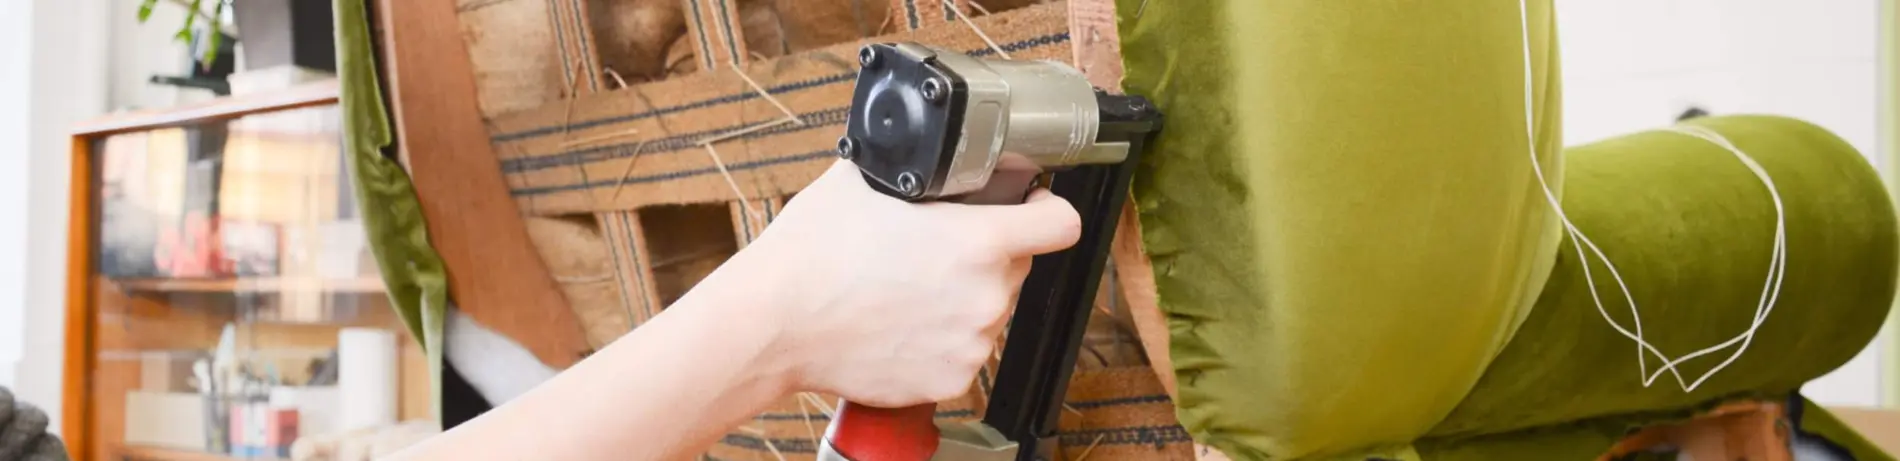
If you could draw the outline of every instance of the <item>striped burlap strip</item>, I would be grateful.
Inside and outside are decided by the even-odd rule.
[[[735,3],[739,0],[681,0],[684,4],[689,37],[695,45],[701,69],[719,69],[729,67],[737,68],[748,59],[748,50],[737,17],[738,12]]]
[[[632,86],[627,90],[591,95],[574,101],[572,109],[559,102],[493,119],[490,134],[518,204],[528,213],[541,215],[631,209],[654,204],[731,202],[732,188],[707,158],[698,141],[785,118],[784,113],[727,70]],[[834,158],[833,147],[844,123],[855,76],[857,44],[849,43],[748,65],[750,76],[800,117],[804,124],[782,124],[722,142],[717,146],[724,163],[742,189],[752,196],[784,196],[811,182]],[[972,19],[1016,59],[1069,59],[1066,6],[1058,3],[1028,7]],[[995,54],[967,27],[956,23],[874,38],[879,41],[916,40],[982,56]],[[564,131],[576,140],[633,132],[639,135],[580,146],[562,142]]]
[[[630,327],[637,327],[658,314],[663,307],[652,277],[652,264],[643,230],[637,212],[632,210],[597,213],[600,229],[612,253],[621,295],[620,301],[627,313]]]
[[[596,38],[588,21],[589,15],[586,0],[546,0],[553,34],[562,69],[561,74],[570,89],[560,96],[567,98],[600,91],[602,87],[600,58],[594,46]]]
[[[756,213],[749,213],[746,206],[738,202],[729,203],[736,238],[739,248],[743,248],[753,241],[776,216],[779,211],[783,206],[785,199],[777,198],[767,198],[751,201],[752,205],[758,207],[756,214],[763,220],[753,218]]]
[[[959,9],[966,14],[971,14],[968,0],[956,0],[949,2],[942,0],[891,0],[892,4],[891,13],[897,16],[896,20],[904,30],[917,30],[936,26],[946,22],[954,22],[958,21],[954,8]]]

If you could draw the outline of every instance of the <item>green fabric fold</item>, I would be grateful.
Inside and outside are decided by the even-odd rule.
[[[1892,455],[1883,451],[1824,408],[1805,398],[1800,398],[1801,416],[1796,428],[1801,432],[1818,437],[1844,450],[1857,461],[1890,461],[1894,459]]]
[[[1591,300],[1577,260],[1535,179],[1529,143],[1572,220],[1610,255],[1638,302],[1647,338],[1673,358],[1730,339],[1750,324],[1767,272],[1774,223],[1768,193],[1742,163],[1712,143],[1666,131],[1645,132],[1565,150],[1559,163],[1559,86],[1551,2],[1487,2],[1326,1],[1318,0],[1171,2],[1121,0],[1118,6],[1127,91],[1154,99],[1169,119],[1136,179],[1135,194],[1180,386],[1177,414],[1191,435],[1237,459],[1594,459],[1631,428],[1682,417],[1732,398],[1778,398],[1845,362],[1873,338],[1892,299],[1897,271],[1894,213],[1878,174],[1851,147],[1818,127],[1786,118],[1738,115],[1693,121],[1728,137],[1773,174],[1787,207],[1788,270],[1776,308],[1743,357],[1691,393],[1668,376],[1645,388],[1638,373],[1636,345],[1612,330]],[[1629,308],[1600,262],[1592,262],[1606,311],[1631,327]],[[1529,36],[1533,130],[1525,126],[1525,34]],[[1721,352],[1682,364],[1688,381],[1729,356]]]
[[[447,305],[447,281],[443,262],[430,245],[421,209],[408,176],[399,164],[382,154],[391,142],[391,130],[378,78],[373,43],[369,31],[364,0],[334,0],[345,155],[355,198],[359,204],[372,253],[378,265],[393,309],[415,339],[420,340],[426,353],[434,392],[434,411],[439,421],[443,328]]]
[[[1151,97],[1169,119],[1136,180],[1135,193],[1180,382],[1179,417],[1195,438],[1240,459],[1279,459],[1341,453],[1384,444],[1403,445],[1425,434],[1460,402],[1530,309],[1554,257],[1559,229],[1532,174],[1530,143],[1553,178],[1559,142],[1555,46],[1548,1],[1530,1],[1529,32],[1534,77],[1535,138],[1526,131],[1523,24],[1517,2],[1255,1],[1158,2],[1123,0],[1118,6],[1128,92]]]

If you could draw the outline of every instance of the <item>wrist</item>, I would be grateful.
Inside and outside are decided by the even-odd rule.
[[[728,291],[754,298],[741,303],[732,303],[733,315],[761,325],[762,336],[769,339],[763,363],[784,382],[789,392],[810,391],[808,380],[813,368],[826,359],[822,334],[811,330],[823,323],[815,319],[827,301],[823,287],[838,282],[818,279],[813,275],[825,273],[820,267],[826,263],[801,252],[798,238],[768,232],[747,246],[721,267],[720,271],[739,281],[743,289]]]
[[[803,296],[786,274],[794,271],[774,270],[769,263],[774,258],[761,254],[756,242],[737,254],[695,286],[675,307],[692,318],[690,322],[704,322],[719,338],[714,340],[736,348],[744,358],[742,384],[768,391],[775,397],[788,395],[797,390],[800,372],[808,361],[800,348],[791,347],[790,328],[796,320],[792,313],[802,301]]]

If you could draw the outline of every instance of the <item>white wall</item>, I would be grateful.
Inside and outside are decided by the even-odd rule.
[[[88,0],[110,4],[106,17],[110,33],[108,107],[114,110],[126,110],[164,108],[213,98],[210,92],[150,84],[148,80],[153,74],[182,75],[189,70],[186,59],[187,45],[173,39],[177,27],[182,24],[187,9],[168,2],[161,2],[147,23],[140,25],[135,14],[141,0]]]
[[[63,345],[64,283],[69,147],[67,133],[76,122],[101,115],[105,107],[107,3],[103,0],[0,1],[0,69],[0,370],[0,375],[22,400],[50,409],[59,409]]]
[[[1563,71],[1565,143],[1574,145],[1668,124],[1691,104],[1718,113],[1767,113],[1800,118],[1830,129],[1878,163],[1876,64],[1880,0],[1557,0]],[[1883,359],[1891,339],[1884,336],[1849,364],[1803,388],[1806,395],[1823,404],[1871,406],[1881,404]]]
[[[12,388],[21,399],[52,410],[60,407],[63,358],[64,293],[69,179],[69,128],[112,110],[151,109],[210,99],[210,93],[199,90],[183,90],[147,83],[151,74],[179,74],[185,71],[184,45],[171,39],[186,10],[162,1],[147,25],[135,20],[139,0],[0,0],[0,385]]]
[[[24,178],[30,143],[28,136],[30,116],[29,99],[30,27],[32,3],[0,0],[0,387],[17,387],[17,366],[23,354],[25,322],[23,287],[24,283],[26,226],[23,219],[7,219],[26,215],[26,185]]]

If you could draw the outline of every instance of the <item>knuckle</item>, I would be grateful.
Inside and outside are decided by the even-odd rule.
[[[1079,216],[1074,210],[1069,209],[1058,225],[1058,229],[1063,241],[1072,244],[1079,239],[1082,232],[1082,224]]]

